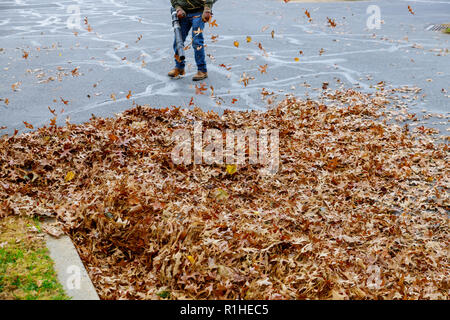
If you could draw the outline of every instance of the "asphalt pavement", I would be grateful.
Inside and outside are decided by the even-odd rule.
[[[191,78],[196,71],[192,48],[187,51],[188,66],[186,78],[171,81],[166,75],[173,66],[173,31],[171,27],[169,0],[80,0],[76,1],[24,0],[8,0],[0,2],[0,120],[1,134],[27,130],[24,121],[35,128],[47,124],[56,114],[58,123],[63,123],[68,116],[71,122],[80,123],[88,120],[92,115],[108,117],[141,103],[163,108],[173,106],[192,107],[192,102],[203,109],[221,112],[225,109],[242,110],[250,109],[265,110],[268,106],[261,98],[261,91],[273,92],[279,99],[291,93],[300,97],[317,96],[326,81],[330,88],[345,87],[370,92],[380,80],[396,87],[406,86],[422,88],[418,99],[410,104],[411,111],[449,114],[450,71],[449,34],[427,30],[430,25],[450,22],[450,1],[419,0],[415,1],[352,1],[321,3],[286,3],[274,0],[219,0],[214,8],[214,19],[218,26],[210,25],[204,30],[207,46],[209,77],[203,84],[192,83]],[[380,12],[379,29],[374,27],[374,8]],[[80,19],[77,25],[78,10]]]

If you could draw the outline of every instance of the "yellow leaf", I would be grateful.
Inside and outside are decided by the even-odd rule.
[[[249,36],[248,35],[246,39],[248,44],[249,43],[252,41],[252,38]]]
[[[233,175],[237,170],[237,169],[236,165],[232,164],[234,165],[227,165],[226,168],[226,172],[231,175]]]
[[[188,255],[187,258],[192,264],[195,264],[195,259],[190,255]]]
[[[238,48],[239,46],[239,42],[238,41],[234,41],[234,46]]]
[[[299,62],[300,59],[297,57],[294,59],[296,62]]]
[[[74,179],[75,175],[76,174],[72,171],[70,171],[66,174],[65,179],[66,180],[64,181],[69,182]]]

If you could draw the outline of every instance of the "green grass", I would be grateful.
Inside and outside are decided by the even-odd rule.
[[[30,218],[16,217],[0,218],[0,300],[9,300],[13,299],[26,300],[66,300],[70,298],[65,294],[61,285],[58,281],[53,266],[53,262],[48,255],[48,250],[45,245],[39,222]]]
[[[444,33],[450,34],[450,28],[445,28],[447,29],[443,30]]]

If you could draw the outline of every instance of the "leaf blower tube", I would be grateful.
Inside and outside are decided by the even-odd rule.
[[[175,8],[171,7],[172,20],[172,24],[174,29],[177,52],[178,57],[181,61],[185,61],[185,56],[184,45],[182,37],[180,23]]]

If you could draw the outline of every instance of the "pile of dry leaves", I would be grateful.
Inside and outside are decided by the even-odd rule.
[[[111,119],[94,118],[82,125],[51,126],[0,140],[0,202],[2,214],[56,215],[74,241],[102,299],[194,298],[209,299],[448,299],[449,285],[449,146],[433,141],[433,130],[409,130],[407,126],[388,123],[381,116],[390,100],[381,94],[368,95],[348,90],[327,93],[326,102],[288,98],[267,112],[226,112],[223,116],[198,110],[166,109],[162,110],[139,106]],[[182,128],[193,130],[194,120],[203,121],[203,129],[215,128],[221,130],[241,128],[280,129],[280,168],[275,176],[262,175],[259,165],[238,166],[236,172],[227,170],[226,165],[174,165],[171,156],[173,130]]]

